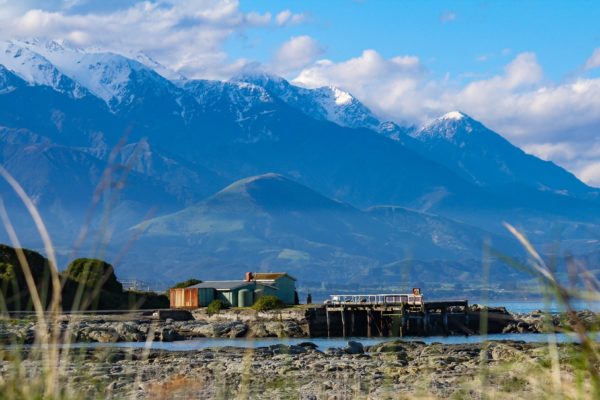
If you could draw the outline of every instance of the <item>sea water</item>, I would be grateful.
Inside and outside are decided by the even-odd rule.
[[[550,334],[520,333],[515,334],[505,334],[457,336],[402,337],[404,338],[382,337],[312,338],[204,338],[172,342],[130,342],[108,343],[76,343],[69,345],[73,348],[145,348],[172,351],[191,351],[212,348],[234,347],[251,349],[276,345],[297,345],[304,342],[314,343],[321,350],[345,347],[350,340],[359,342],[366,346],[394,340],[411,341],[418,341],[426,343],[458,344],[479,343],[492,340],[499,341],[517,341],[546,343],[550,341],[561,343],[568,342],[578,342],[577,336],[570,334]],[[600,339],[600,335],[595,335],[596,341]]]

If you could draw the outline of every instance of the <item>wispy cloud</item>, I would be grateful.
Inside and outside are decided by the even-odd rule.
[[[439,19],[441,23],[448,23],[456,20],[457,18],[457,14],[454,12],[450,11],[446,11],[440,15]]]
[[[294,14],[289,10],[284,10],[277,14],[275,18],[277,25],[282,26],[298,24],[307,21],[307,15],[303,13],[298,13]]]
[[[200,0],[123,1],[107,0],[99,10],[99,3],[85,0],[60,1],[56,0],[40,1],[24,0],[20,5],[0,11],[0,39],[41,37],[53,39],[65,39],[81,47],[91,47],[123,53],[143,51],[169,67],[191,77],[226,78],[250,62],[243,59],[231,60],[223,48],[226,41],[234,35],[239,35],[247,30],[263,27],[279,27],[303,22],[304,15],[285,10],[278,13],[264,12],[241,12],[238,1]]]
[[[292,37],[289,41],[285,42],[277,51],[274,57],[271,69],[281,74],[287,74],[296,71],[308,65],[314,61],[325,52],[323,48],[316,40],[304,34],[303,36]]]
[[[600,67],[600,48],[596,48],[592,55],[586,61],[584,65],[584,70],[589,70],[594,69]]]
[[[418,124],[451,110],[461,110],[482,121],[491,128],[501,133],[515,143],[543,158],[552,160],[579,174],[581,178],[592,184],[600,186],[600,179],[596,173],[600,159],[600,115],[597,111],[600,107],[600,79],[588,79],[578,76],[573,81],[553,83],[545,78],[543,69],[534,53],[522,53],[517,55],[506,65],[502,74],[484,78],[473,77],[467,84],[448,78],[437,80],[430,77],[420,59],[414,56],[400,56],[387,59],[374,50],[366,50],[358,57],[339,62],[321,60],[306,68],[296,77],[295,82],[312,87],[327,84],[336,85],[354,94],[380,115],[398,121],[406,121]]]
[[[43,37],[68,40],[81,47],[91,47],[128,54],[143,51],[161,63],[189,77],[226,79],[244,69],[266,69],[286,76],[305,86],[337,85],[351,92],[384,118],[419,124],[427,119],[454,109],[459,109],[482,121],[529,151],[567,167],[594,184],[599,185],[600,141],[600,78],[588,78],[586,72],[600,67],[600,48],[594,50],[587,60],[581,60],[581,68],[570,75],[568,81],[550,82],[534,53],[514,54],[509,48],[476,56],[480,62],[490,58],[508,60],[503,71],[491,77],[487,74],[460,74],[436,79],[431,76],[424,62],[415,55],[382,56],[376,49],[367,49],[346,60],[323,59],[325,46],[310,36],[299,34],[280,44],[267,65],[243,58],[232,59],[225,49],[229,38],[244,36],[253,29],[280,29],[308,22],[307,14],[284,9],[255,12],[241,11],[238,1],[204,0],[66,0],[30,0],[12,1],[0,0],[0,39]],[[459,18],[455,12],[449,11],[440,15],[439,20],[445,24]]]

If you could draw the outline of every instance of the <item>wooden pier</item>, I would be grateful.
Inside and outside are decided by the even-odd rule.
[[[307,313],[311,337],[342,337],[361,336],[368,337],[385,336],[389,337],[443,335],[462,335],[474,333],[470,327],[468,300],[453,300],[425,302],[420,294],[381,294],[379,295],[332,295],[323,306],[309,309]]]

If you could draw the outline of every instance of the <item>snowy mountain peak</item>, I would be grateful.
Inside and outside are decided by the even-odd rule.
[[[49,86],[62,93],[66,93],[75,98],[80,98],[86,95],[87,91],[78,83],[74,81],[60,70],[47,58],[44,55],[30,49],[30,47],[39,47],[38,43],[33,41],[29,42],[13,41],[0,42],[0,64],[4,66],[31,85],[38,85]],[[49,48],[53,48],[59,43],[49,44]]]
[[[459,111],[451,111],[426,123],[423,127],[411,133],[411,136],[421,141],[430,141],[436,138],[441,138],[459,144],[464,142],[471,135],[475,132],[486,130],[480,123],[474,120],[464,113]]]
[[[377,129],[380,122],[370,110],[349,93],[337,87],[328,86],[312,89],[296,86],[287,81],[283,78],[266,73],[251,73],[240,75],[232,78],[231,82],[245,82],[260,86],[266,90],[273,96],[311,117],[318,120],[328,120],[344,127]]]
[[[314,119],[329,121],[345,127],[370,129],[387,135],[391,132],[388,126],[381,126],[381,122],[372,111],[348,92],[338,87],[328,86],[313,89],[296,86],[281,77],[264,72],[246,72],[234,77],[228,82],[191,81],[143,53],[132,52],[122,55],[98,50],[80,49],[64,41],[34,39],[23,41],[13,41],[0,44],[0,63],[30,84],[51,86],[56,90],[69,93],[76,98],[91,94],[101,99],[114,111],[120,108],[122,104],[132,103],[138,94],[136,87],[151,82],[168,92],[172,89],[173,84],[193,95],[200,104],[214,104],[210,97],[227,98],[238,119],[245,120],[249,117],[248,113],[263,112],[262,105],[281,101]],[[396,134],[397,129],[393,129],[391,137]]]
[[[380,124],[379,120],[368,108],[349,93],[337,87],[330,86],[313,89],[300,88],[292,86],[297,90],[299,96],[304,97],[311,105],[313,109],[312,112],[305,112],[314,118],[327,120],[335,123],[341,126],[355,128],[365,128],[377,130]]]
[[[289,85],[289,83],[282,77],[264,72],[243,72],[231,78],[229,82],[242,82],[251,83],[260,86],[264,87],[272,85]]]
[[[459,111],[452,111],[445,114],[441,117],[438,119],[445,120],[450,120],[459,121],[465,118],[469,118],[465,114]]]
[[[342,90],[336,87],[330,87],[331,91],[332,91],[335,98],[335,103],[340,106],[351,104],[353,100],[355,100],[349,93]]]
[[[90,93],[103,100],[112,108],[127,99],[131,100],[133,95],[127,89],[133,72],[144,71],[150,76],[158,77],[159,71],[167,76],[167,69],[147,56],[138,54],[135,60],[119,54],[94,50],[86,51],[64,42],[34,39],[20,41],[16,40],[0,43],[0,64],[4,65],[31,84],[52,86],[57,91],[66,92],[77,98]],[[177,76],[170,70],[170,78]]]
[[[153,70],[160,75],[165,78],[172,81],[185,81],[188,79],[186,77],[176,71],[169,68],[165,66],[146,54],[142,52],[134,52],[129,54],[131,58],[148,67]]]

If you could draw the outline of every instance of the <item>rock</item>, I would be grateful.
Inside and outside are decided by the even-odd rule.
[[[157,315],[160,320],[166,320],[167,318],[171,319],[175,321],[189,321],[194,319],[191,312],[187,310],[172,309],[170,310],[159,310]]]
[[[184,339],[183,338],[178,332],[171,328],[163,328],[161,331],[160,336],[160,340],[163,342],[171,342],[176,341]]]
[[[244,337],[248,330],[248,328],[245,324],[241,323],[237,323],[231,327],[229,333],[229,337],[233,338]]]
[[[319,347],[317,345],[311,342],[302,342],[297,345],[305,348],[316,349]]]
[[[392,352],[405,351],[405,342],[399,341],[391,341],[389,342],[384,342],[367,347],[366,351],[371,352],[379,353],[386,352]]]
[[[328,348],[325,350],[325,354],[335,356],[340,356],[346,354],[344,350],[339,348]]]
[[[300,346],[294,345],[289,346],[281,344],[278,344],[274,345],[268,346],[268,348],[272,353],[276,355],[279,354],[299,354],[306,353],[307,350],[304,347]]]
[[[495,344],[491,350],[491,358],[496,361],[505,361],[512,362],[519,361],[524,359],[522,351],[513,347],[503,344]]]
[[[354,341],[348,341],[348,346],[343,349],[345,353],[350,354],[363,354],[364,352],[364,348],[362,344],[362,343]]]
[[[141,333],[138,329],[138,324],[131,322],[125,323],[118,323],[114,324],[114,329],[120,335],[119,341],[130,342],[136,342],[145,341],[145,335]]]
[[[97,329],[99,330],[90,330],[88,334],[87,333],[87,338],[92,341],[103,343],[115,343],[119,341],[120,335],[116,331],[112,330],[103,330]]]

